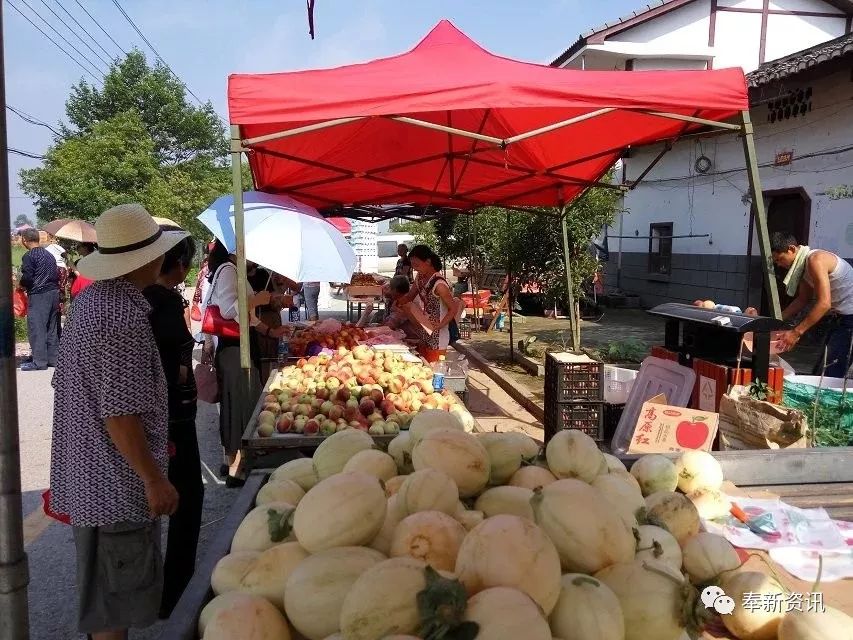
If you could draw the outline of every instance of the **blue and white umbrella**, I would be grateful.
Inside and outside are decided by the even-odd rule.
[[[287,196],[251,191],[243,194],[245,226],[246,259],[297,282],[349,282],[356,265],[356,254],[341,232],[323,218],[317,210]],[[218,199],[197,217],[226,247],[230,253],[236,253],[236,240],[233,195],[226,195]]]

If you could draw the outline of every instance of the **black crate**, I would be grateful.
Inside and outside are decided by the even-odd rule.
[[[620,419],[625,408],[625,404],[604,404],[604,423],[603,434],[604,442],[609,445],[616,431]]]
[[[600,447],[606,444],[604,430],[605,404],[601,402],[580,402],[560,403],[546,402],[544,428],[546,444],[559,430],[570,429],[577,429],[587,434],[597,442]]]
[[[545,398],[546,402],[562,403],[567,402],[602,402],[604,398],[604,365],[600,362],[560,362],[553,353],[547,353],[545,363]]]

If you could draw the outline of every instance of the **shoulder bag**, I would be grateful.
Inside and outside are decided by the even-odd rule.
[[[239,339],[240,335],[240,330],[239,323],[235,320],[224,319],[221,313],[219,307],[208,303],[213,296],[219,276],[224,268],[228,267],[231,263],[226,263],[219,268],[214,276],[207,298],[208,304],[206,305],[202,322],[201,332],[205,334],[224,338]]]

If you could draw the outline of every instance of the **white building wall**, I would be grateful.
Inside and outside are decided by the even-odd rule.
[[[714,49],[715,53],[714,64],[715,69],[734,67],[741,67],[747,73],[756,69],[759,65],[760,36],[762,16],[759,14],[718,11],[716,19]],[[792,41],[789,52],[793,52],[804,48],[795,46]]]
[[[608,38],[608,41],[618,41],[661,44],[671,45],[674,50],[678,50],[679,45],[689,49],[698,43],[707,44],[710,24],[710,0],[701,0],[689,4]]]
[[[704,276],[697,276],[696,286],[735,292],[745,286],[746,261],[749,227],[748,185],[741,141],[732,134],[681,142],[666,155],[639,186],[624,197],[624,206],[628,211],[621,222],[622,234],[641,236],[620,240],[624,262],[622,289],[648,295],[653,303],[655,296],[692,300],[699,296],[700,290],[688,291],[675,273],[679,266],[707,265],[707,269],[730,270],[729,275],[715,276],[712,284],[700,284]],[[760,169],[763,191],[803,188],[811,200],[809,244],[830,250],[847,259],[853,259],[853,199],[834,200],[825,193],[827,189],[853,184],[853,150],[842,150],[853,145],[853,90],[848,73],[842,72],[813,84],[813,111],[805,116],[771,124],[767,122],[767,107],[762,105],[752,110],[759,164],[766,165]],[[648,247],[649,224],[672,221],[674,235],[710,234],[711,238],[687,238],[674,240],[673,282],[655,282],[656,277],[645,278]],[[636,151],[626,163],[627,180],[635,179],[659,151],[655,148]],[[776,153],[793,149],[795,161],[790,166],[772,167]],[[696,174],[694,163],[701,154],[714,162],[709,175]],[[757,243],[754,239],[752,256],[759,255]],[[809,154],[828,154],[808,159]],[[609,284],[615,285],[612,272]]]
[[[826,41],[834,39],[845,34],[846,26],[846,17],[835,18],[808,16],[778,15],[772,14],[768,16],[767,36],[765,54],[766,60],[774,60],[785,56],[791,53],[809,48]],[[790,48],[794,42],[797,49]]]
[[[689,58],[702,50],[706,51],[709,41],[711,0],[697,0],[687,5],[607,38],[605,44],[626,43],[649,45],[649,54],[662,57],[648,58],[619,53],[605,53],[589,48],[586,53],[586,67],[592,69],[624,69],[624,61],[633,58],[635,70],[668,69],[691,69],[704,68],[704,62]],[[839,17],[801,16],[772,14],[768,16],[765,50],[765,61],[777,59],[843,35],[846,28],[846,18],[837,8],[820,0],[773,0],[769,9],[834,14]],[[713,53],[713,68],[742,67],[747,74],[759,66],[762,14],[726,11],[726,7],[741,9],[762,10],[764,0],[718,0],[718,10],[716,14]],[[580,56],[567,66],[573,68],[582,68]]]

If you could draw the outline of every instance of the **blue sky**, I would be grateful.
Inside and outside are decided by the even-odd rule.
[[[396,54],[410,48],[439,20],[446,17],[492,52],[520,59],[547,63],[573,43],[582,31],[626,14],[644,4],[639,0],[611,0],[607,2],[572,0],[315,0],[315,41],[308,38],[305,0],[120,0],[120,4],[169,65],[198,97],[211,100],[219,113],[227,119],[225,88],[229,72],[263,72],[335,66]],[[94,63],[105,66],[46,8],[46,4],[87,39],[61,9],[65,8],[112,54],[121,55],[117,48],[73,0],[11,0],[3,3],[5,35],[7,103],[51,125],[64,118],[64,103],[71,85],[78,81],[84,72],[9,6],[13,3],[76,57],[80,57],[39,19],[32,10],[45,18]],[[124,50],[139,46],[153,61],[153,56],[111,0],[79,0]],[[30,124],[7,110],[9,147],[42,154],[51,143],[51,134],[46,128]],[[40,162],[11,154],[9,158],[13,218],[22,213],[32,216],[33,206],[18,188],[18,169],[37,166]],[[91,47],[106,57],[90,40]]]

